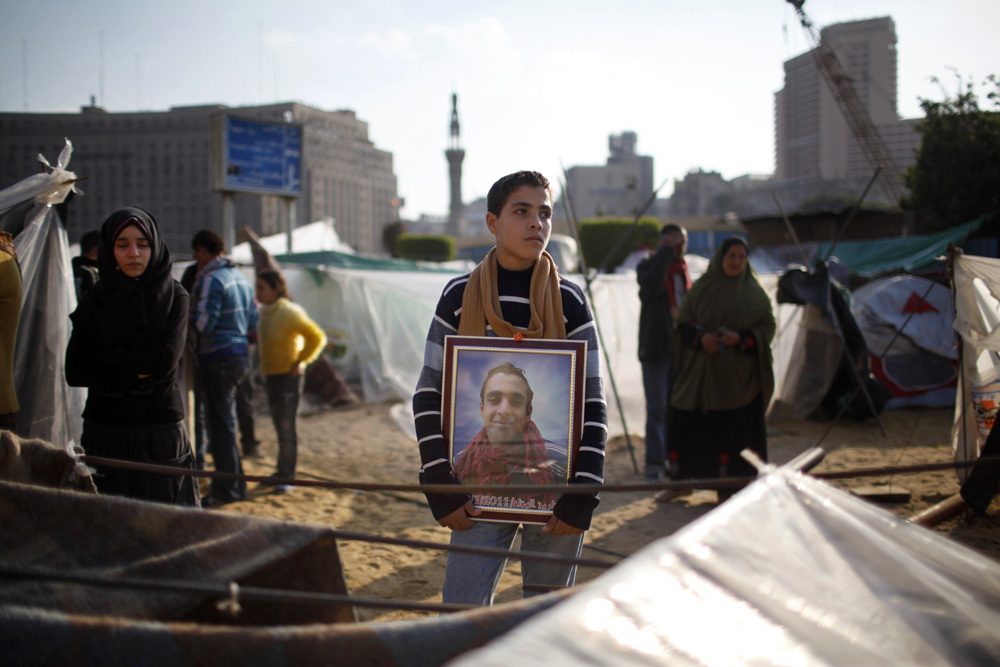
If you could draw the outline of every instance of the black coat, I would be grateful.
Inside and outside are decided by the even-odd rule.
[[[674,325],[670,310],[669,296],[665,287],[665,281],[669,268],[675,257],[675,250],[670,245],[660,245],[657,250],[639,263],[636,270],[641,305],[639,323],[638,355],[640,362],[659,363],[670,363],[673,358],[673,347]]]

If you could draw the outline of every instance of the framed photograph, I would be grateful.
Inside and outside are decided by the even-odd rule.
[[[582,429],[584,385],[587,346],[585,341],[458,336],[445,337],[443,429],[453,469],[463,486],[565,485],[574,473]],[[482,512],[476,520],[544,524],[550,517],[559,493],[491,493],[487,491],[471,491],[473,502]]]

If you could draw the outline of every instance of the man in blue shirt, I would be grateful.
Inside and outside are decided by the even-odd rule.
[[[190,335],[195,342],[196,378],[205,404],[209,449],[213,455],[216,471],[243,474],[236,434],[236,388],[249,372],[248,353],[249,335],[256,330],[258,315],[253,296],[253,288],[232,261],[224,256],[225,246],[220,236],[212,230],[201,230],[192,238],[192,253],[198,269],[191,295]],[[246,482],[215,479],[210,492],[202,500],[203,507],[216,507],[246,498]]]

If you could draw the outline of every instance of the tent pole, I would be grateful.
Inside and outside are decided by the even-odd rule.
[[[626,442],[633,466],[634,473],[638,474],[639,470],[624,411],[616,384],[609,354],[605,344],[601,326],[591,286],[591,280],[580,242],[566,170],[563,168],[564,179],[563,186],[564,200],[569,226],[580,252],[579,257],[583,274],[586,292],[591,304],[596,329],[606,364],[609,381],[620,416]]]
[[[878,413],[875,409],[873,401],[870,394],[864,385],[864,381],[854,361],[851,357],[847,343],[843,333],[839,318],[836,313],[835,309],[831,308],[830,313],[835,325],[838,336],[842,343],[844,352],[848,359],[848,364],[854,376],[859,388],[864,395],[867,403],[875,419],[878,424],[883,437],[888,438],[883,424]],[[832,288],[828,279],[827,284],[828,290]]]
[[[793,227],[789,218],[785,212],[775,192],[772,190],[772,196],[777,206],[787,228],[803,259],[804,265],[808,268],[810,264],[810,261]]]
[[[832,255],[835,248],[844,233],[853,220],[870,189],[878,177],[882,166],[878,166],[866,186],[860,197],[855,204],[843,226],[839,228],[833,241],[823,261],[828,260]]]
[[[957,342],[959,365],[959,381],[961,389],[961,404],[960,412],[961,418],[962,450],[965,461],[969,462],[968,449],[967,416],[966,412],[968,403],[966,367],[964,337],[961,333],[958,333]],[[954,275],[956,255],[962,251],[958,247],[952,245],[947,248],[947,259],[946,264],[953,307],[953,322],[957,317],[957,286]],[[976,450],[976,457],[978,457],[978,437],[977,433]],[[970,470],[966,467],[965,474],[967,479]]]

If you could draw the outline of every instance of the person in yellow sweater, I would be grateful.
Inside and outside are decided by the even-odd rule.
[[[0,429],[15,430],[15,415],[19,408],[15,388],[13,372],[15,346],[22,302],[22,284],[20,270],[11,234],[7,232],[0,232]]]
[[[324,332],[305,312],[301,307],[291,301],[283,275],[274,269],[265,269],[257,273],[256,289],[259,303],[258,340],[261,371],[264,378],[269,407],[279,443],[276,478],[294,478],[297,456],[296,415],[306,366],[317,358],[325,347],[327,339]],[[286,493],[294,487],[287,484],[277,484],[274,493]]]

